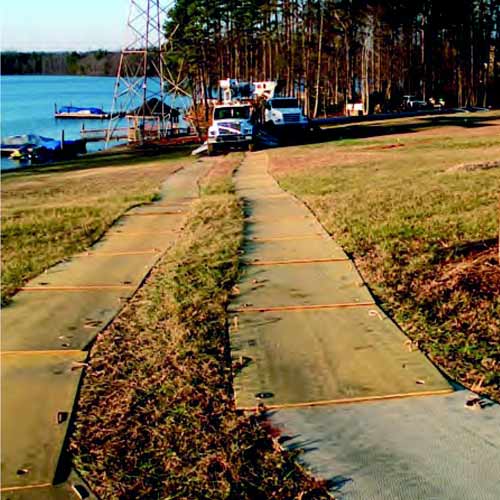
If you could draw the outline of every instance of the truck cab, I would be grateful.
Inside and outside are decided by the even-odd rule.
[[[265,105],[265,123],[269,125],[282,126],[288,125],[299,126],[303,128],[307,127],[309,122],[308,118],[304,114],[300,106],[297,98],[291,97],[275,97],[268,100]]]
[[[219,150],[235,148],[248,148],[251,146],[253,137],[253,126],[251,121],[252,110],[250,104],[234,103],[216,105],[213,110],[212,123],[209,128],[207,142],[209,156]]]

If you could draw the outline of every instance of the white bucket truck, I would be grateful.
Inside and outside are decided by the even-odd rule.
[[[309,120],[304,114],[297,98],[291,97],[274,97],[265,101],[265,112],[264,114],[265,124],[276,126],[295,126],[305,128],[309,126]]]
[[[207,146],[209,155],[213,154],[218,151],[227,150],[233,148],[237,148],[252,149],[253,131],[253,126],[251,122],[252,109],[250,104],[234,103],[216,105],[213,110],[212,123],[208,130]]]

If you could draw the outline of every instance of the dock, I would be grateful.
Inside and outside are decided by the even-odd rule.
[[[183,144],[196,143],[200,142],[199,135],[194,133],[193,129],[188,127],[178,127],[163,129],[161,130],[155,127],[142,129],[131,127],[119,127],[112,130],[110,137],[108,137],[108,129],[87,129],[83,126],[80,131],[81,139],[87,142],[102,142],[107,140],[114,141],[126,140],[130,143],[136,143],[141,141],[141,136],[143,141],[153,141],[166,142],[174,144]]]

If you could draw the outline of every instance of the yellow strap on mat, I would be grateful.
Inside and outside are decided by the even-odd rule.
[[[310,259],[298,259],[280,260],[258,261],[260,260],[248,261],[245,262],[246,265],[257,266],[285,265],[298,264],[326,263],[333,262],[348,262],[351,260],[347,258],[314,258]]]
[[[246,313],[265,312],[291,311],[295,312],[317,310],[335,309],[348,308],[352,308],[374,306],[376,302],[367,302],[365,303],[346,303],[328,304],[306,305],[281,306],[259,307],[252,306],[233,309],[231,312]]]
[[[136,287],[132,285],[82,285],[72,286],[56,285],[52,286],[48,285],[46,286],[31,286],[21,287],[20,290],[29,292],[48,291],[63,291],[70,292],[75,291],[79,292],[79,291],[122,290],[135,290]]]
[[[24,490],[30,489],[47,488],[52,486],[52,484],[50,483],[43,483],[39,484],[22,486],[4,487],[0,487],[0,492],[10,492]]]
[[[392,394],[380,396],[374,396],[360,397],[341,399],[336,399],[301,403],[279,404],[273,404],[267,405],[260,403],[253,407],[237,407],[237,410],[246,411],[254,411],[260,409],[270,410],[283,409],[289,409],[309,407],[345,404],[350,404],[372,402],[386,400],[400,399],[412,397],[440,395],[452,393],[454,391],[451,387],[446,389],[427,391],[414,392],[397,394]]]

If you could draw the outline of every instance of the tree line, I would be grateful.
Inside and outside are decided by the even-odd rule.
[[[101,50],[88,52],[3,52],[1,55],[1,74],[6,75],[24,75],[28,74],[65,75],[116,76],[120,54]]]
[[[423,100],[443,98],[447,106],[500,106],[500,46],[499,41],[500,3],[496,0],[314,0],[177,0],[166,25],[166,31],[173,49],[169,56],[172,73],[186,77],[196,95],[206,100],[219,79],[231,77],[243,80],[278,80],[284,93],[302,98],[307,112],[314,116],[329,112],[341,112],[347,103],[361,102],[366,112],[394,109],[403,95],[414,95]]]

